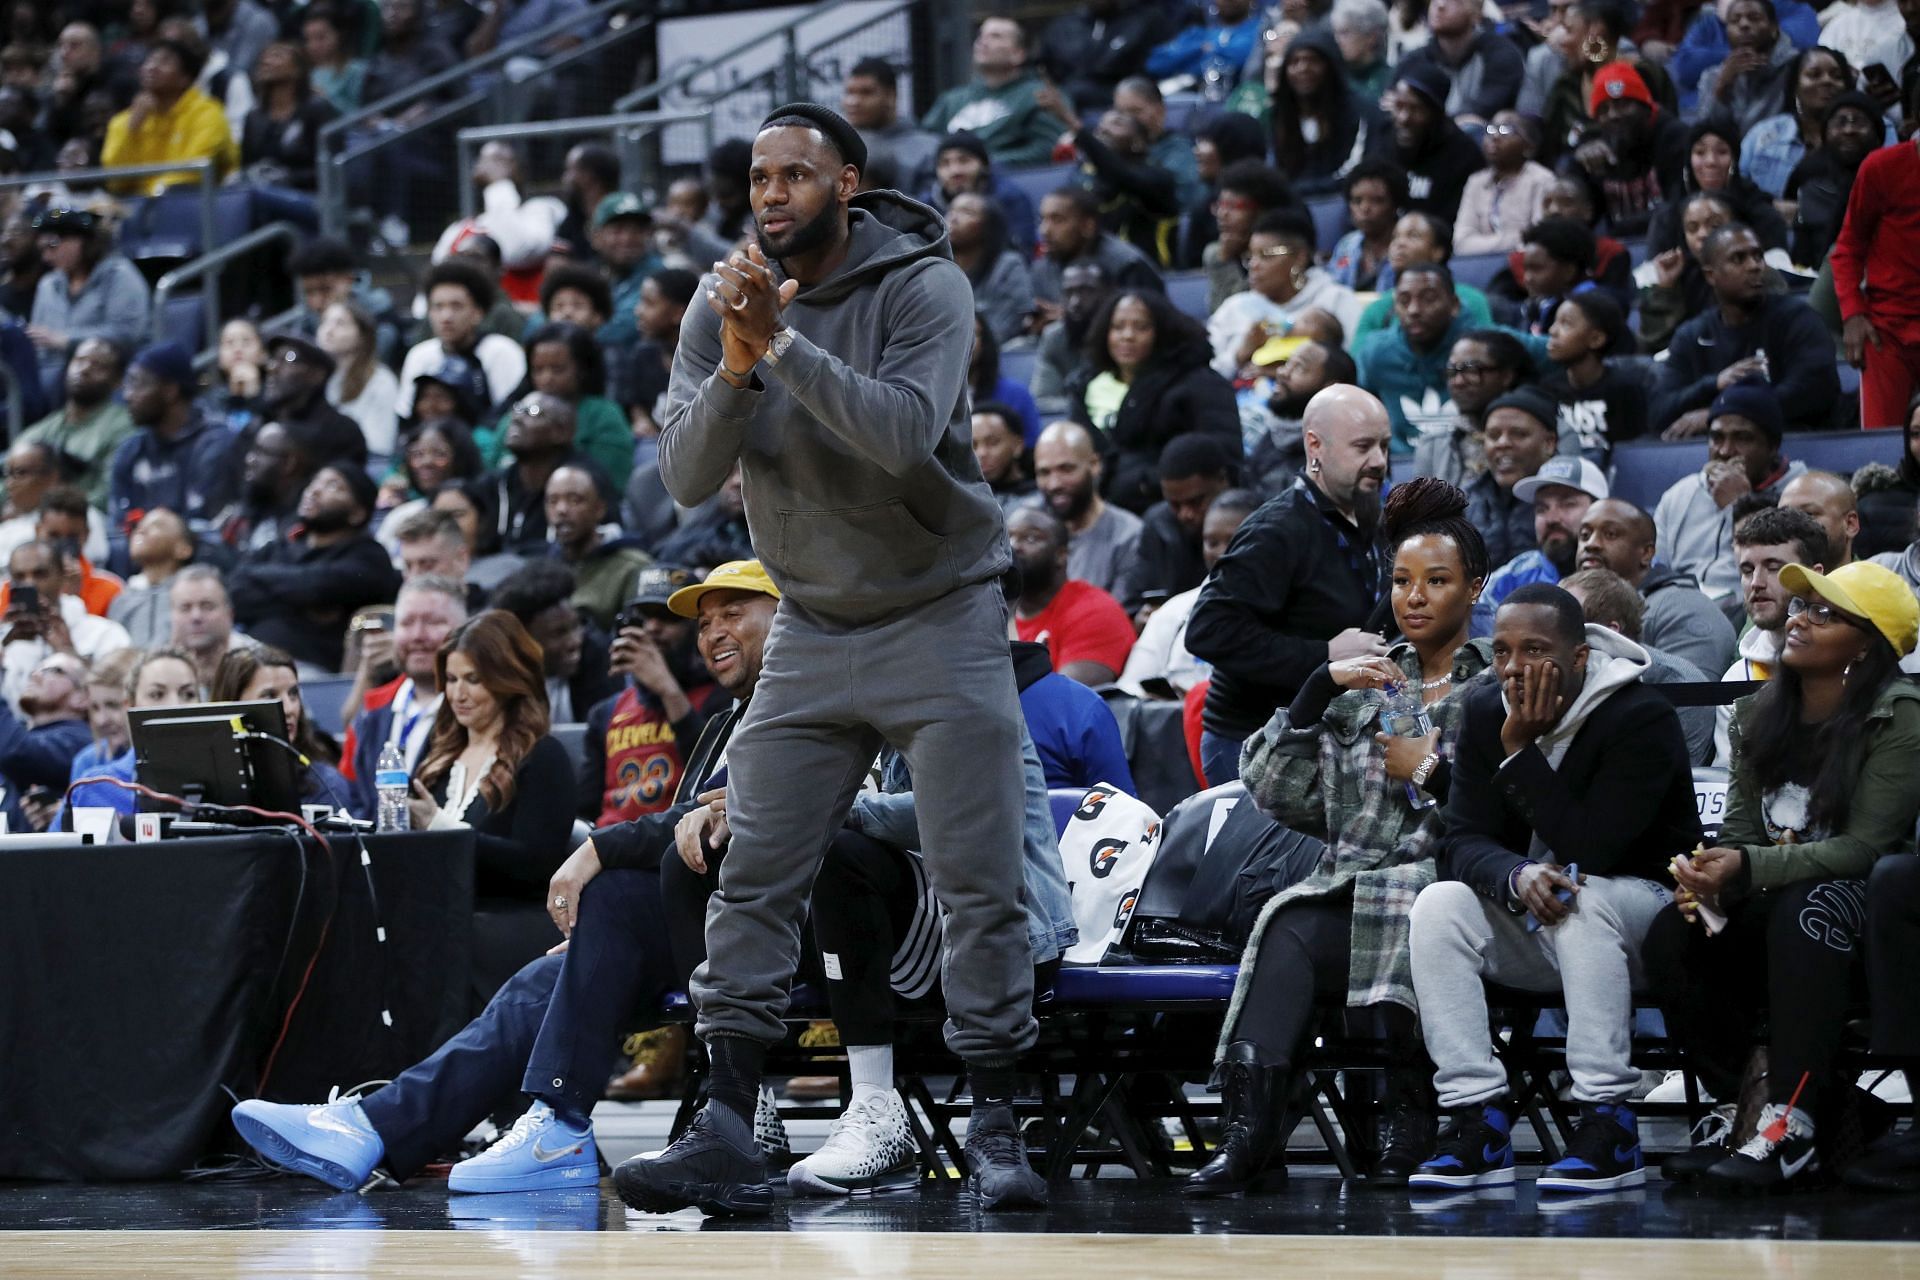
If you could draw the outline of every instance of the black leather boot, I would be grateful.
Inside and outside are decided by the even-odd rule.
[[[1393,1067],[1388,1069],[1383,1110],[1379,1120],[1379,1153],[1368,1183],[1379,1187],[1405,1187],[1411,1173],[1432,1154],[1436,1134],[1435,1103],[1428,1070],[1421,1068]]]
[[[1231,1043],[1218,1069],[1227,1116],[1213,1160],[1187,1178],[1182,1189],[1186,1195],[1201,1197],[1236,1195],[1246,1192],[1268,1167],[1281,1132],[1281,1121],[1291,1087],[1290,1068],[1262,1065],[1257,1047],[1248,1041]],[[1279,1163],[1269,1181],[1284,1179],[1284,1163]]]

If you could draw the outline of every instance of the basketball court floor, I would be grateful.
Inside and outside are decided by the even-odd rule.
[[[706,1280],[787,1276],[983,1280],[1103,1278],[1349,1277],[1353,1280],[1775,1280],[1920,1280],[1920,1197],[1872,1198],[1840,1191],[1742,1201],[1710,1198],[1654,1180],[1641,1190],[1583,1198],[1537,1197],[1524,1167],[1517,1187],[1449,1198],[1344,1186],[1301,1126],[1289,1180],[1264,1194],[1237,1201],[1188,1201],[1172,1183],[1108,1176],[1064,1184],[1047,1211],[980,1216],[956,1182],[927,1182],[916,1192],[852,1201],[781,1200],[772,1217],[753,1221],[704,1220],[694,1212],[659,1218],[628,1212],[604,1180],[597,1188],[521,1195],[453,1197],[434,1179],[352,1195],[291,1178],[96,1185],[0,1184],[0,1277],[432,1277],[437,1280],[526,1277],[669,1276]],[[610,1162],[663,1144],[672,1109],[665,1104],[603,1104],[595,1114],[603,1153]],[[796,1150],[817,1146],[826,1125],[804,1121],[791,1127]]]

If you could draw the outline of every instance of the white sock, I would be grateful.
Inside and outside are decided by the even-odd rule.
[[[847,1046],[853,1095],[849,1102],[857,1102],[875,1094],[883,1096],[891,1094],[894,1088],[893,1049],[891,1044],[866,1046]]]

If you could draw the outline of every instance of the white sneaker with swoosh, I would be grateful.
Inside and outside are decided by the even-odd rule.
[[[599,1174],[599,1159],[590,1124],[577,1130],[562,1121],[546,1102],[537,1102],[485,1152],[455,1165],[448,1177],[449,1191],[469,1193],[492,1193],[546,1190],[596,1185]]]
[[[1754,1137],[1707,1170],[1704,1177],[1711,1184],[1722,1189],[1760,1191],[1772,1190],[1817,1172],[1819,1165],[1813,1120],[1805,1111],[1779,1103],[1768,1103],[1762,1111]]]

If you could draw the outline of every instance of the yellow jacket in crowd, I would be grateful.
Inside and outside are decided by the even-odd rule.
[[[130,128],[131,110],[119,112],[110,120],[100,160],[104,167],[140,165],[211,157],[216,163],[218,179],[237,168],[239,153],[221,105],[197,87],[189,87],[169,111],[149,115],[137,129]],[[170,185],[193,181],[192,173],[158,175],[111,184],[119,194],[154,194]]]

